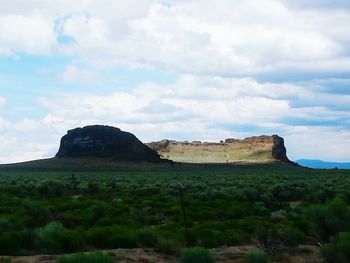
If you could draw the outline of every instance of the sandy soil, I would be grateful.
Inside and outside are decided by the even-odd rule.
[[[178,262],[178,257],[163,255],[155,252],[151,249],[117,249],[111,250],[104,251],[114,256],[116,262],[125,263],[173,263]],[[301,246],[295,249],[287,249],[281,253],[278,257],[272,260],[272,262],[301,263],[319,263],[323,262],[320,256],[318,247],[314,246]],[[247,262],[245,256],[246,252],[254,248],[251,246],[237,246],[233,247],[225,247],[213,249],[211,250],[215,257],[218,263],[243,263]],[[10,257],[13,263],[53,263],[57,261],[58,256],[52,255],[36,255],[38,256],[16,257]]]

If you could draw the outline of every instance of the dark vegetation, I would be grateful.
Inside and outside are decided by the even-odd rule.
[[[194,247],[192,248],[186,248],[182,250],[181,249],[180,258],[180,263],[213,263],[216,261],[215,260],[212,254],[207,250],[203,248],[199,247]]]
[[[112,257],[106,254],[99,252],[91,252],[89,253],[79,253],[68,255],[61,256],[58,260],[58,263],[113,263],[114,261]]]
[[[0,255],[25,255],[47,253],[71,253],[88,250],[120,248],[155,248],[157,252],[181,255],[181,262],[188,262],[186,257],[207,258],[210,263],[211,255],[200,249],[184,250],[180,254],[180,249],[187,245],[208,248],[249,244],[256,243],[261,250],[250,252],[247,256],[251,262],[265,262],[283,247],[294,247],[300,244],[328,244],[322,248],[322,253],[329,262],[349,262],[350,256],[350,171],[342,170],[312,170],[290,165],[196,165],[176,165],[154,169],[143,169],[104,171],[37,171],[21,169],[11,170],[7,167],[0,169]],[[79,259],[62,258],[60,262],[80,262]],[[187,220],[184,228],[184,208]],[[183,205],[180,196],[181,191],[183,195]],[[77,257],[87,256],[80,253]]]
[[[267,263],[269,258],[268,254],[263,250],[259,249],[253,249],[255,250],[248,251],[246,255],[249,263]]]

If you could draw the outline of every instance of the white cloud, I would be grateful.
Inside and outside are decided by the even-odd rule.
[[[72,118],[82,120],[88,118],[106,120],[117,123],[157,123],[172,122],[180,119],[187,122],[203,122],[222,124],[243,124],[267,122],[278,119],[287,114],[290,108],[286,100],[273,98],[274,86],[258,84],[254,79],[233,79],[202,77],[198,77],[191,75],[184,75],[173,85],[144,84],[131,91],[125,92],[115,92],[109,96],[98,96],[94,95],[86,96],[70,96],[53,100],[42,99],[42,103],[53,115],[49,119],[61,119]],[[74,107],[74,112],[70,109]],[[167,110],[163,111],[165,106]]]
[[[89,17],[85,15],[74,15],[67,19],[63,26],[63,34],[71,37],[77,42],[77,46],[81,47],[88,46],[90,51],[97,50],[101,52],[101,49],[105,48],[105,44],[107,41],[108,32],[108,28],[104,21],[98,18],[94,17]]]
[[[2,33],[0,39],[0,49],[3,54],[23,53],[38,54],[49,54],[57,44],[61,53],[78,58],[85,63],[97,65],[102,67],[120,65],[149,67],[186,73],[194,73],[218,75],[251,74],[258,72],[270,72],[287,70],[294,71],[336,71],[347,72],[350,68],[349,48],[350,38],[347,27],[350,22],[350,11],[347,5],[341,11],[331,8],[321,9],[313,4],[306,10],[291,8],[290,1],[280,0],[261,0],[234,1],[230,0],[184,1],[180,0],[163,3],[155,0],[139,1],[120,1],[106,0],[103,5],[98,1],[79,0],[75,2],[64,0],[54,4],[43,0],[32,0],[25,3],[18,1],[4,2],[0,15],[0,26]],[[71,44],[58,43],[57,36],[67,36],[74,40]]]
[[[126,30],[128,22],[145,14],[151,2],[150,0],[142,0],[144,1],[132,0],[127,1],[119,0],[105,0],[103,4],[99,1],[93,1],[81,0],[73,1],[65,0],[54,2],[43,0],[30,0],[26,1],[16,0],[10,1],[0,0],[0,28],[1,32],[0,39],[0,55],[20,55],[24,54],[43,55],[50,55],[55,52],[61,52],[65,53],[65,44],[58,49],[59,41],[58,37],[65,33],[73,34],[77,43],[81,42],[90,37],[96,37],[103,34],[103,28],[98,26],[107,23],[110,29],[113,33],[118,35]],[[73,30],[65,32],[62,27],[64,22],[67,21],[67,25],[72,24],[73,20],[79,17],[83,17],[82,14],[87,15],[88,19],[88,27],[84,27],[84,21],[74,25],[82,28],[69,28]],[[103,46],[99,46],[99,50],[93,51],[94,46],[90,46],[91,48],[87,53],[92,52],[97,53],[103,51]],[[102,40],[100,39],[95,39],[95,43]]]
[[[127,1],[119,0],[104,0],[102,5],[100,1],[92,0],[75,0],[77,1],[63,0],[53,2],[45,0],[29,0],[25,1],[21,0],[14,0],[10,1],[4,0],[0,0],[1,9],[0,10],[0,15],[13,14],[26,15],[34,13],[40,13],[48,17],[61,17],[72,14],[79,13],[87,13],[96,15],[110,19],[115,19],[115,21],[123,21],[135,18],[143,15],[147,10],[150,4],[154,0],[143,0],[142,2],[138,0],[131,0]]]
[[[69,65],[63,73],[62,75],[62,79],[67,82],[72,82],[81,81],[90,83],[92,82],[96,82],[98,79],[96,75],[90,70],[83,68],[81,68],[75,65]]]
[[[49,157],[52,157],[52,153],[48,154],[52,149],[57,148],[59,143],[57,134],[47,126],[43,125],[41,121],[26,119],[16,122],[5,121],[0,119],[0,143],[1,147],[0,158],[0,163],[7,163],[25,161]]]
[[[215,75],[264,72],[289,69],[295,71],[347,71],[350,67],[350,58],[346,55],[350,40],[345,27],[350,21],[350,12],[340,12],[329,10],[314,10],[302,12],[289,9],[282,2],[275,0],[265,0],[263,5],[261,1],[252,0],[241,2],[223,0],[217,1],[210,0],[206,1],[179,1],[168,4],[155,3],[149,6],[148,12],[144,16],[127,21],[123,34],[116,30],[109,19],[95,15],[79,15],[67,18],[63,26],[65,34],[75,39],[76,43],[70,46],[69,52],[90,63],[110,65],[121,64],[132,66],[145,66],[183,72]]]
[[[0,54],[7,55],[15,55],[18,53],[23,53],[35,55],[49,55],[56,45],[56,34],[54,31],[54,26],[53,22],[48,21],[43,17],[39,15],[22,16],[22,15],[9,14],[9,15],[0,16],[0,29],[1,33],[0,38]]]
[[[330,33],[331,29],[323,18],[326,14],[320,11],[311,14],[289,10],[278,1],[272,0],[262,1],[249,1],[239,2],[223,0],[219,1],[194,1],[179,2],[169,6],[159,4],[152,6],[146,17],[132,23],[133,28],[128,39],[124,40],[123,50],[129,50],[129,54],[136,60],[160,67],[165,67],[186,72],[209,73],[217,72],[224,74],[263,72],[290,68],[294,70],[334,70],[334,60],[343,60],[342,65],[349,69],[349,57],[341,55],[348,47]],[[327,12],[327,16],[335,28],[344,24],[337,22],[338,13]],[[350,13],[342,13],[342,22],[350,22]],[[339,71],[342,67],[336,67]]]

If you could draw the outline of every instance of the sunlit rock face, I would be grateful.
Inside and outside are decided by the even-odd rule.
[[[68,131],[66,135],[62,137],[59,150],[55,157],[61,158],[66,157],[110,157],[114,159],[130,161],[136,161],[157,162],[161,160],[157,152],[151,149],[138,140],[137,137],[130,133],[122,131],[118,128],[109,126],[95,125],[93,126],[87,126],[82,128],[78,128]]]
[[[161,157],[177,162],[198,163],[256,163],[279,162],[290,162],[287,156],[283,138],[277,135],[268,136],[262,135],[264,136],[256,136],[247,138],[242,140],[231,138],[218,142],[206,142],[196,141],[190,142],[186,141],[164,140],[157,142],[147,143],[148,146],[159,153]]]

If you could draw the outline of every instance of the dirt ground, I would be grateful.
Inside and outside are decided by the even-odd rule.
[[[108,250],[104,252],[111,254],[116,260],[116,262],[123,263],[173,263],[178,262],[178,258],[174,256],[169,256],[160,254],[153,251],[153,249],[116,249],[114,250]],[[320,256],[318,247],[314,246],[301,246],[294,249],[287,249],[274,259],[271,259],[271,262],[296,263],[319,263],[323,262]],[[237,246],[233,247],[226,247],[216,248],[211,250],[215,257],[217,263],[246,263],[247,261],[245,255],[246,252],[255,248],[252,246]],[[36,255],[38,256],[14,257],[10,257],[13,263],[55,263],[58,257],[57,255]]]

